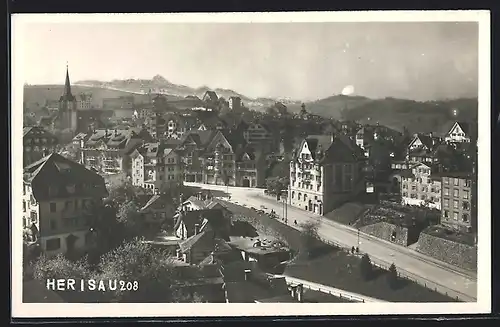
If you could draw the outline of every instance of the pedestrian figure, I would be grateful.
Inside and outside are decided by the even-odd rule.
[[[297,225],[297,221],[295,220],[294,219],[294,224]]]
[[[356,253],[359,253],[359,247],[356,247]]]

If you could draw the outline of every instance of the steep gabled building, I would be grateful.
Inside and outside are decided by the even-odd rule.
[[[53,153],[25,167],[23,182],[23,226],[29,229],[39,243],[42,251],[49,255],[85,250],[93,245],[93,235],[90,228],[95,214],[92,208],[100,205],[102,201],[108,194],[103,177],[77,163],[65,158],[58,154]]]
[[[323,215],[329,212],[339,205],[354,198],[365,191],[365,183],[362,171],[365,160],[362,151],[348,139],[342,136],[313,135],[305,138],[295,150],[293,159],[290,163],[290,179],[289,202],[292,205],[319,215]]]

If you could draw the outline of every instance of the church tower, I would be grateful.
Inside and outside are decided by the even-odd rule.
[[[63,95],[60,97],[59,104],[59,113],[60,127],[62,130],[69,129],[74,132],[77,128],[77,101],[76,97],[72,94],[71,89],[68,65],[67,70]]]

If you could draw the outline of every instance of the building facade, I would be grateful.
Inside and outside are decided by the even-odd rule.
[[[338,136],[317,135],[306,137],[294,151],[294,157],[290,164],[290,187],[288,199],[291,205],[320,215],[324,215],[332,210],[337,206],[351,199],[364,192],[365,186],[362,170],[364,163],[363,153],[354,145],[350,144],[348,139]]]
[[[56,136],[50,133],[41,127],[36,126],[34,127],[23,127],[23,166],[25,166],[43,158],[51,153],[56,152],[58,144],[58,140]]]
[[[81,93],[78,100],[78,107],[77,105],[78,110],[82,110],[89,109],[93,108],[93,103],[92,94],[90,93]]]
[[[181,158],[175,149],[175,147],[161,142],[155,143],[147,143],[137,149],[131,154],[132,162],[132,184],[141,187],[153,190],[155,193],[159,193],[163,187],[175,186],[183,184],[183,166]]]
[[[458,173],[449,173],[442,176],[442,201],[441,224],[450,228],[462,231],[469,232],[477,231],[477,212],[476,210],[477,202],[474,185],[474,180],[472,174]]]
[[[23,185],[23,228],[29,229],[39,243],[41,250],[49,256],[61,253],[71,253],[75,251],[84,251],[93,245],[92,220],[95,215],[92,208],[101,204],[103,198],[108,195],[103,178],[97,174],[76,163],[57,154],[52,154],[25,167]]]
[[[402,204],[408,205],[425,206],[441,210],[441,178],[432,174],[430,166],[422,163],[413,163],[410,169],[401,172],[401,190]]]
[[[134,129],[123,130],[113,129],[96,129],[90,131],[82,138],[77,135],[81,144],[79,149],[81,156],[81,162],[88,167],[96,170],[101,173],[108,174],[114,174],[126,172],[127,168],[124,159],[127,146],[141,140],[149,141],[149,136],[144,130]]]

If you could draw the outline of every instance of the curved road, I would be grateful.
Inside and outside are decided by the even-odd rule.
[[[393,263],[399,268],[401,273],[420,283],[444,293],[454,298],[458,298],[464,301],[475,302],[477,298],[477,278],[474,273],[465,271],[407,248],[360,233],[360,251],[368,253],[375,264],[387,266]],[[319,221],[319,236],[323,239],[349,248],[358,244],[358,231],[352,228],[326,219],[294,207],[287,206],[288,224],[295,228],[293,221],[297,220],[298,225],[312,219]],[[193,186],[226,192],[231,195],[231,202],[259,209],[263,204],[269,211],[273,209],[281,217],[283,213],[283,204],[269,197],[264,196],[262,189],[223,186],[193,183],[184,183],[188,186]]]

